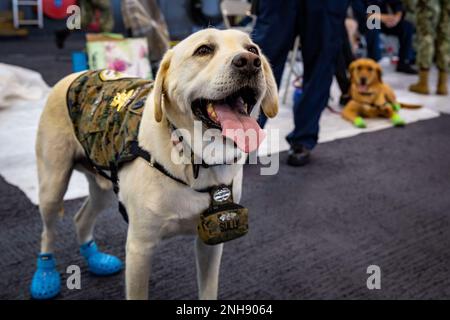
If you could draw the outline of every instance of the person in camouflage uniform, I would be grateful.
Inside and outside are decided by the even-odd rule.
[[[131,152],[131,144],[137,140],[138,133],[145,102],[153,86],[153,82],[141,79],[124,76],[114,71],[104,70],[85,72],[72,83],[67,94],[67,103],[70,117],[73,123],[76,136],[82,146],[89,161],[95,169],[117,171],[124,162],[132,160],[137,157]]]
[[[415,84],[411,85],[409,89],[414,92],[422,94],[429,94],[428,77],[429,79],[429,70],[435,57],[437,66],[439,70],[439,76],[437,89],[436,93],[440,95],[448,95],[447,80],[447,75],[449,60],[450,26],[450,0],[418,0],[417,7],[417,37],[418,42],[417,63],[420,68],[419,81]]]

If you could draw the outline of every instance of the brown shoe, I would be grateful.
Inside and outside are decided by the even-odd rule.
[[[418,83],[411,85],[410,84],[409,90],[416,93],[429,95],[428,79],[429,75],[429,70],[422,69],[419,73],[419,79]]]
[[[439,95],[448,95],[447,80],[447,72],[443,71],[440,71],[439,73],[438,84],[436,93]]]

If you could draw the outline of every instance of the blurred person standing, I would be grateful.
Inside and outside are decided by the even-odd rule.
[[[296,36],[300,35],[304,67],[303,84],[303,94],[294,104],[294,120],[295,128],[286,138],[290,145],[288,164],[294,166],[301,166],[307,164],[310,158],[310,152],[318,142],[319,120],[323,109],[327,106],[332,79],[334,74],[338,55],[343,46],[342,41],[346,37],[344,23],[349,1],[323,0],[258,0],[255,6],[257,19],[253,34],[253,39],[260,47],[271,63],[276,81],[279,87],[289,51],[292,49]],[[262,127],[266,123],[267,119],[262,113],[259,120]]]
[[[149,54],[150,61],[154,64],[159,63],[163,56],[170,46],[170,39],[167,25],[164,17],[160,9],[156,0],[121,0],[121,9],[124,25],[127,31],[128,36],[135,37],[146,37],[148,42]]]
[[[436,63],[439,70],[438,83],[436,93],[440,95],[448,95],[447,80],[447,75],[449,63],[450,29],[450,0],[418,0],[417,7],[417,43],[418,49],[416,61],[420,69],[418,82],[409,87],[410,91],[422,94],[429,94],[429,71],[435,57]]]

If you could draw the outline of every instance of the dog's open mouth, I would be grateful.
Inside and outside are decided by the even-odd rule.
[[[358,92],[363,93],[367,93],[369,90],[369,86],[366,84],[359,84],[358,87]]]
[[[206,127],[220,129],[223,136],[232,139],[241,150],[247,153],[256,150],[264,138],[265,134],[258,124],[256,120],[250,116],[256,101],[256,92],[251,88],[245,87],[221,100],[212,100],[204,98],[196,99],[192,104],[192,109],[194,114]]]
[[[221,100],[212,100],[204,98],[196,99],[192,104],[192,109],[195,115],[209,128],[223,129],[222,128],[216,109],[220,109],[223,106],[228,108],[235,113],[245,116],[249,116],[256,102],[256,94],[254,90],[248,87],[245,87]]]

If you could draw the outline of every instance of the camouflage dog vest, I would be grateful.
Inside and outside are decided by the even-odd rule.
[[[153,86],[153,82],[137,78],[127,77],[116,72],[107,70],[100,71],[88,71],[77,78],[71,85],[67,94],[67,102],[69,113],[73,123],[76,136],[83,147],[87,157],[95,169],[117,170],[122,163],[132,160],[137,157],[131,151],[131,144],[137,141],[139,127],[145,102]]]

